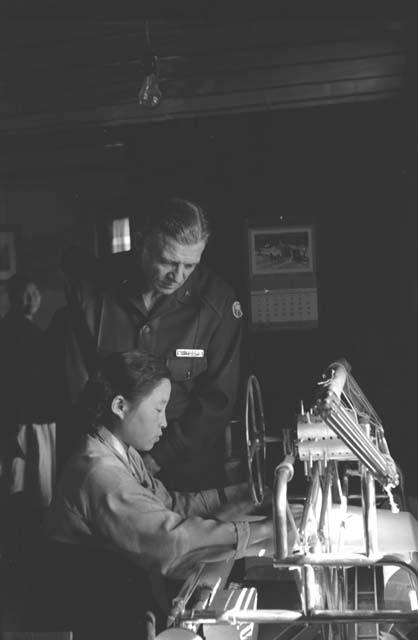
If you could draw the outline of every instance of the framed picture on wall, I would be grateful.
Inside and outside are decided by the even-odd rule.
[[[313,224],[293,224],[289,225],[254,227],[248,226],[249,289],[250,297],[250,328],[257,331],[267,331],[285,329],[309,329],[318,327],[318,297],[316,269],[315,233]]]
[[[6,280],[16,273],[17,267],[17,244],[18,228],[15,226],[9,225],[0,225],[0,280]]]
[[[251,271],[252,275],[285,274],[312,273],[313,269],[312,228],[308,226],[304,227],[281,227],[265,229],[254,229],[250,231],[250,239]]]

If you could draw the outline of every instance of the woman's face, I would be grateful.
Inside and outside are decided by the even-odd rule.
[[[148,395],[135,402],[129,402],[123,398],[123,410],[121,410],[120,420],[113,431],[114,435],[124,444],[135,448],[141,451],[149,451],[161,437],[162,431],[167,425],[165,410],[170,396],[171,384],[169,380],[164,377]]]
[[[31,282],[26,285],[14,304],[15,309],[21,313],[27,318],[32,319],[39,309],[41,302],[41,295],[39,290],[36,284]]]

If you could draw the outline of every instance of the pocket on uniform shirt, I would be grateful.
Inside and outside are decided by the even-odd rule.
[[[207,369],[207,361],[206,357],[198,358],[190,358],[168,357],[167,360],[167,366],[170,371],[173,381],[178,382],[191,380]]]

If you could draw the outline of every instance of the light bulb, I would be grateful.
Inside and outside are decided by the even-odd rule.
[[[144,77],[138,95],[138,100],[140,105],[145,107],[154,108],[158,106],[162,97],[162,93],[159,87],[158,78],[158,60],[152,48],[151,44],[149,23],[146,19],[145,26],[145,36],[146,44],[142,59]]]
[[[152,107],[156,107],[160,102],[162,97],[162,93],[159,87],[157,74],[153,72],[145,76],[138,94],[138,101],[141,106]]]

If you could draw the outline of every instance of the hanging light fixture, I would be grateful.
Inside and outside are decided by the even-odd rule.
[[[145,26],[145,48],[142,59],[144,72],[144,77],[138,95],[139,104],[142,106],[153,108],[157,107],[160,102],[162,97],[162,93],[159,87],[158,78],[158,74],[157,57],[152,49],[150,35],[149,23],[146,19]]]

